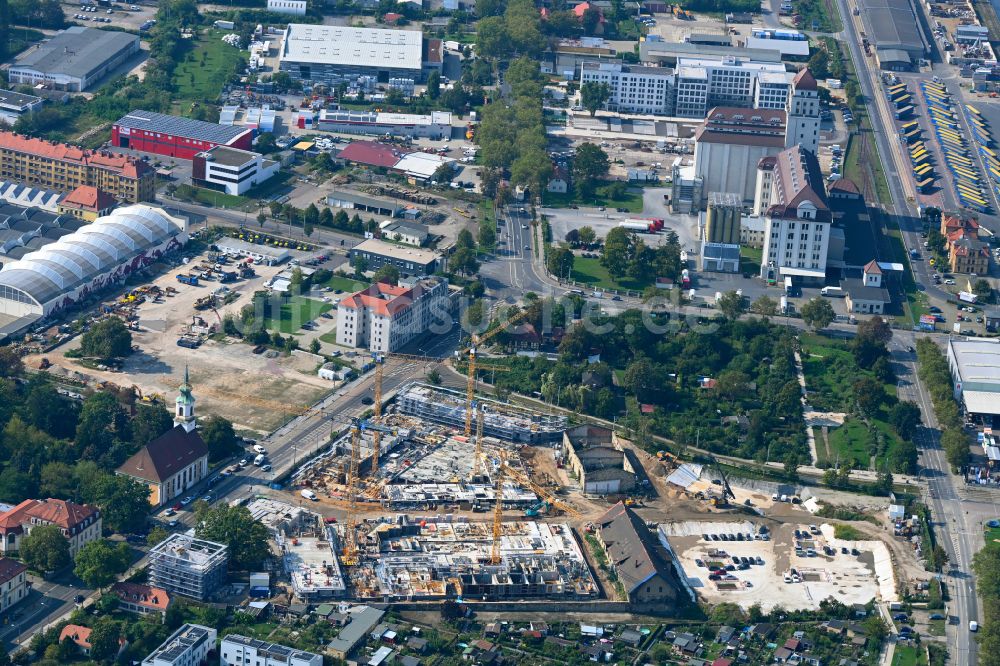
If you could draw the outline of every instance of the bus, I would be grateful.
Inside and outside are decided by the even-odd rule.
[[[926,193],[934,183],[934,177],[929,177],[917,182],[916,186],[922,193]]]
[[[971,113],[975,116],[981,116],[980,111],[973,106],[969,104],[966,104],[966,107],[970,113]]]
[[[980,152],[991,157],[995,158],[996,156],[995,152],[988,147],[984,145],[979,147]]]

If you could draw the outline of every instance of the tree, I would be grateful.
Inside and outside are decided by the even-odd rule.
[[[479,228],[478,240],[479,248],[484,252],[491,252],[495,249],[496,241],[496,230],[492,222],[481,224]]]
[[[551,274],[559,278],[566,278],[571,274],[575,258],[573,252],[566,248],[560,247],[552,247],[549,251],[546,261],[547,268]]]
[[[859,322],[857,326],[857,337],[868,339],[886,346],[891,340],[893,335],[892,329],[885,320],[880,317],[873,317],[873,318]]]
[[[766,318],[778,315],[778,303],[773,299],[766,295],[763,295],[757,299],[751,304],[750,309],[753,312]]]
[[[586,225],[579,228],[578,233],[578,239],[581,244],[586,245],[590,245],[594,243],[596,239],[596,233],[591,226]]]
[[[98,322],[90,327],[81,338],[81,352],[85,357],[96,358],[102,360],[110,360],[126,356],[132,352],[132,335],[120,318],[112,316]]]
[[[131,561],[131,551],[127,543],[123,542],[113,544],[106,539],[100,538],[87,543],[76,553],[74,573],[89,587],[96,588],[102,588],[114,582],[117,576],[127,571]]]
[[[581,25],[586,35],[594,35],[602,21],[603,16],[602,15],[601,10],[593,6],[589,6],[584,12],[581,18]]]
[[[431,100],[436,100],[440,93],[440,89],[441,77],[439,72],[435,69],[428,75],[426,92],[428,96]]]
[[[91,645],[91,651],[90,655],[93,660],[99,662],[111,662],[119,652],[122,628],[119,622],[105,616],[97,620],[93,626],[89,641]]]
[[[866,620],[862,623],[866,631],[865,632],[868,637],[873,640],[876,645],[880,644],[888,635],[888,628],[885,622],[877,612],[872,612]]]
[[[572,168],[575,185],[582,198],[591,198],[598,180],[607,174],[610,163],[606,151],[591,143],[583,143],[577,149]]]
[[[946,458],[953,469],[957,472],[967,465],[971,456],[968,439],[964,432],[958,428],[948,428],[941,434],[941,446],[945,450]]]
[[[81,410],[76,432],[76,446],[82,458],[97,460],[108,453],[116,441],[127,441],[131,439],[127,415],[115,396],[108,392],[103,391],[90,395],[85,399]]]
[[[725,318],[731,321],[738,319],[745,309],[745,301],[742,295],[733,290],[722,294],[716,304]]]
[[[0,472],[0,501],[17,504],[25,498],[33,496],[37,487],[32,477],[10,466]]]
[[[19,553],[22,559],[30,568],[43,574],[60,570],[71,562],[68,540],[63,535],[60,528],[55,525],[41,525],[33,528],[21,541]]]
[[[565,241],[572,246],[577,245],[580,241],[580,233],[578,229],[570,229],[565,236]]]
[[[815,297],[804,304],[801,309],[801,315],[804,322],[815,330],[819,330],[827,326],[834,321],[835,317],[834,310],[827,299],[820,297]]]
[[[384,264],[376,271],[372,279],[377,282],[386,282],[393,285],[397,285],[400,278],[400,273],[397,267],[389,264]]]
[[[452,255],[449,261],[449,265],[454,272],[470,275],[476,273],[479,268],[479,263],[476,257],[475,251],[466,247],[459,247]]]
[[[254,569],[260,566],[269,555],[268,538],[268,530],[260,521],[254,519],[247,508],[243,506],[233,507],[223,504],[213,507],[207,507],[197,515],[196,533],[198,537],[225,544],[229,547],[230,561],[234,568],[244,570]]]
[[[992,288],[987,280],[980,278],[973,283],[972,288],[973,293],[977,296],[980,301],[989,302],[992,300]]]
[[[254,145],[257,152],[266,154],[271,153],[277,150],[276,140],[273,133],[269,132],[262,132],[258,137]]]
[[[132,441],[135,446],[142,447],[174,427],[171,414],[159,402],[149,404],[140,404],[136,406],[136,411],[131,421]]]
[[[164,528],[158,525],[151,528],[146,537],[146,542],[147,546],[152,547],[160,543],[169,537],[169,532]]]
[[[426,375],[427,382],[432,385],[437,386],[441,384],[442,378],[440,372],[436,369],[431,369]]]
[[[121,533],[140,532],[144,528],[150,507],[149,503],[150,487],[125,476],[108,474],[100,482],[97,491],[98,496],[93,500],[101,508],[104,526],[113,531]]]
[[[321,344],[318,339],[314,338],[310,343],[309,348],[310,353],[315,354],[319,354],[321,349]]]
[[[199,431],[208,449],[210,460],[220,460],[236,453],[240,450],[232,422],[218,415],[212,415],[202,421]]]
[[[912,440],[914,436],[916,428],[920,426],[921,413],[917,404],[910,401],[899,401],[890,409],[889,416],[889,420],[897,434],[908,440]]]
[[[24,367],[19,353],[13,348],[9,346],[5,346],[0,349],[0,377],[8,378],[18,376],[22,374]]]
[[[619,278],[625,275],[632,258],[635,245],[634,235],[624,228],[616,227],[607,232],[605,243],[600,259],[601,265],[605,267],[612,277]]]
[[[857,404],[861,414],[870,417],[875,415],[886,400],[886,393],[881,383],[870,377],[862,377],[854,382],[852,386]]]
[[[589,112],[592,117],[596,115],[596,111],[603,107],[605,103],[609,100],[611,93],[610,88],[607,83],[587,82],[582,85],[580,90],[581,98],[581,105]]]
[[[263,227],[267,219],[267,215],[265,213],[261,212],[257,215],[257,220],[260,226]]]

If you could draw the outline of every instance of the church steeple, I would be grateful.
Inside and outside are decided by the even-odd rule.
[[[195,429],[196,424],[194,412],[195,399],[192,393],[192,388],[189,381],[189,371],[187,366],[185,366],[184,380],[182,384],[179,388],[179,394],[175,400],[175,413],[174,420],[175,426],[182,426],[188,433]]]

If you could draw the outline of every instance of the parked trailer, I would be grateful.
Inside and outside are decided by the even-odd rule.
[[[655,229],[653,224],[649,222],[643,222],[621,221],[618,226],[622,228],[640,233],[655,233]]]
[[[910,105],[908,105],[895,111],[895,117],[897,120],[905,118],[910,116],[913,111],[913,107]]]

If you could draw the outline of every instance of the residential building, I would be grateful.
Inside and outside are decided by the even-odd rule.
[[[849,279],[844,281],[842,287],[846,293],[846,304],[849,312],[867,314],[883,314],[890,301],[889,292],[882,286],[883,272],[877,261],[873,260],[864,266],[861,279]]]
[[[187,368],[185,368],[185,378],[175,402],[174,428],[153,440],[131,457],[116,470],[116,474],[127,476],[150,487],[150,503],[154,506],[161,506],[181,496],[203,480],[208,475],[208,447],[196,430],[194,409],[195,401],[189,381]]]
[[[553,174],[548,183],[546,188],[546,192],[558,194],[565,194],[569,191],[570,183],[570,178],[569,173],[566,168],[554,165]]]
[[[55,143],[40,139],[26,137],[10,132],[0,132],[0,179],[69,192],[82,185],[94,186],[122,200],[130,202],[148,201],[155,198],[155,170],[144,161],[130,156],[101,151],[90,151],[66,144]]]
[[[621,64],[620,62],[586,62],[581,65],[580,76],[581,85],[589,83],[603,83],[607,85],[611,95],[605,105],[606,109],[617,112],[642,114],[673,115],[673,103],[672,105],[674,72],[668,68]]]
[[[362,347],[374,351],[389,352],[396,351],[419,336],[427,332],[435,322],[444,323],[449,319],[449,300],[447,279],[439,278],[429,278],[418,282],[410,287],[396,286],[383,282],[376,283],[363,290],[341,300],[337,309],[337,343],[350,347]]]
[[[27,578],[27,566],[15,560],[7,558],[0,558],[0,613],[6,613],[13,606],[27,597],[29,590]]]
[[[220,657],[220,666],[245,666],[249,664],[256,666],[323,666],[323,659],[322,655],[312,653],[236,634],[229,634],[222,641],[219,649]]]
[[[961,404],[969,418],[974,418],[989,426],[1000,427],[1000,339],[950,337],[948,341],[947,356],[953,382],[955,399]]]
[[[174,533],[152,548],[149,553],[150,564],[149,575],[149,583],[170,593],[185,596],[200,600],[206,600],[225,581],[228,559],[228,549],[225,545],[193,537],[179,533]]]
[[[819,139],[820,117],[818,86],[815,78],[808,68],[803,68],[793,77],[791,89],[785,105],[786,115],[786,147],[797,145],[814,154],[818,151]]]
[[[376,271],[383,265],[391,265],[397,267],[403,275],[429,275],[445,268],[445,260],[442,255],[434,251],[397,245],[376,239],[369,239],[360,243],[350,250],[349,255],[353,263],[358,256],[367,261],[367,270]]]
[[[989,275],[990,254],[988,245],[977,238],[965,235],[954,238],[949,237],[948,243],[950,272],[955,273],[978,275]]]
[[[192,183],[198,186],[235,195],[242,195],[252,188],[266,181],[278,173],[281,165],[279,161],[265,159],[260,153],[223,146],[216,146],[208,150],[197,153],[192,160]]]
[[[247,151],[251,150],[254,130],[240,126],[230,126],[142,110],[136,110],[130,112],[112,125],[111,142],[113,146],[188,160],[197,154],[218,146],[226,146]]]
[[[110,31],[80,26],[75,26],[59,32],[14,62],[8,69],[8,80],[11,85],[21,84],[34,86],[41,85],[51,89],[73,92],[82,92],[140,52],[140,41],[137,35],[119,31]]]
[[[184,624],[169,637],[155,650],[142,661],[142,666],[207,666],[209,653],[215,650],[218,631],[214,628],[192,624]]]
[[[110,194],[96,187],[87,185],[80,185],[58,203],[57,210],[60,214],[67,214],[91,222],[99,218],[110,214],[117,204],[116,199]]]
[[[638,605],[657,605],[661,607],[665,603],[675,603],[684,599],[684,593],[670,554],[641,518],[631,509],[619,502],[595,522],[597,538],[604,549],[611,567],[624,587],[629,602]]]
[[[763,158],[758,165],[754,210],[765,218],[764,246],[762,256],[761,276],[771,283],[789,277],[796,281],[822,283],[825,279],[832,216],[826,198],[822,175],[815,155],[799,146],[793,146],[772,157]]]
[[[157,614],[164,618],[172,600],[168,592],[163,589],[144,584],[120,581],[113,584],[109,591],[119,599],[117,609],[139,615],[150,615]]]
[[[45,102],[43,98],[32,95],[25,94],[9,90],[0,90],[0,120],[12,126],[15,124],[20,117],[26,114],[31,113],[41,108]]]
[[[340,83],[353,83],[360,77],[371,77],[386,84],[390,78],[408,78],[418,82],[424,80],[427,70],[441,68],[440,40],[424,40],[420,30],[397,30],[289,23],[285,31],[280,58],[280,70],[288,73],[295,79],[335,86]]]
[[[426,225],[410,222],[389,222],[385,223],[380,230],[382,238],[412,246],[420,247],[426,243],[429,236],[429,229]]]
[[[73,624],[66,624],[60,633],[59,639],[58,643],[62,643],[67,639],[75,644],[82,654],[89,655],[92,646],[90,642],[91,629],[85,626]]]
[[[566,430],[562,437],[562,454],[566,465],[578,478],[584,493],[596,495],[604,495],[634,492],[639,484],[641,477],[637,472],[641,465],[632,451],[621,446],[615,433],[608,429],[587,425],[583,425]]]
[[[27,499],[0,515],[0,545],[4,553],[19,551],[21,540],[36,527],[50,525],[57,526],[69,543],[70,555],[74,556],[87,543],[101,537],[103,521],[100,510],[92,506],[59,499],[48,498],[43,500]]]
[[[765,221],[764,218],[758,215],[749,215],[741,217],[740,230],[740,244],[747,247],[762,249],[764,244]]]
[[[267,11],[277,13],[299,16],[305,16],[307,9],[307,0],[268,0],[267,5]]]

